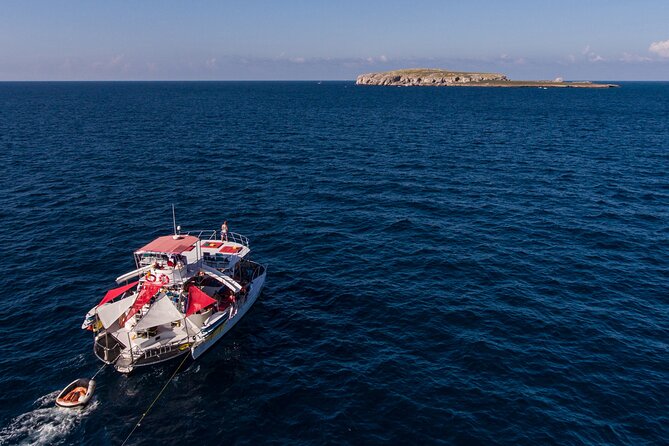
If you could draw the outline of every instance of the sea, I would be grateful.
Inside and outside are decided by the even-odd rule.
[[[624,82],[612,89],[464,88],[405,88],[357,86],[352,82],[0,82],[0,296],[0,445],[154,445],[367,445],[376,444],[459,445],[668,445],[669,439],[669,83]],[[131,253],[156,237],[173,233],[172,204],[181,230],[217,229],[227,219],[230,230],[250,237],[253,258],[269,268],[264,292],[244,319],[206,355],[176,371],[178,361],[124,376],[108,367],[99,372],[94,400],[82,411],[54,407],[56,393],[76,378],[92,376],[102,366],[93,354],[91,333],[80,328],[84,315],[115,283],[114,278],[136,267]]]

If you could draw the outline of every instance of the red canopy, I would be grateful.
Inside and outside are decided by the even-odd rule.
[[[163,286],[160,284],[145,284],[139,294],[129,311],[127,315],[121,317],[120,323],[121,327],[145,305],[160,289]]]
[[[188,235],[183,235],[179,236],[165,236],[159,237],[136,251],[139,254],[146,252],[156,252],[172,254],[180,254],[188,249],[196,243],[199,239],[196,237]]]
[[[188,316],[217,302],[217,301],[195,286],[191,286],[189,289],[188,306],[186,316]]]
[[[138,280],[134,282],[108,291],[98,305],[98,307],[110,301],[119,296],[125,292],[129,290],[138,284]]]

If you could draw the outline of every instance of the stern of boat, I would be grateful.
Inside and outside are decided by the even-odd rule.
[[[116,337],[109,333],[105,332],[95,338],[94,349],[95,355],[102,361],[107,364],[111,364],[116,362],[125,347]]]

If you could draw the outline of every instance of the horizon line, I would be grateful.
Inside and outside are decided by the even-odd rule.
[[[0,80],[0,83],[27,83],[50,82],[142,82],[355,82],[357,79],[323,79],[316,78],[312,79],[24,79]],[[587,81],[594,82],[669,82],[669,79],[654,79],[650,80],[640,79],[617,80],[613,79],[564,79],[565,82],[583,82]],[[513,81],[530,81],[535,82],[548,81],[548,79],[513,79]]]

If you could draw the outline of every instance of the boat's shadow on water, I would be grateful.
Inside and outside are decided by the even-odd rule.
[[[91,404],[100,404],[100,409],[91,422],[95,425],[104,425],[106,439],[111,444],[117,444],[123,441],[141,419],[141,425],[137,430],[136,435],[143,439],[147,430],[161,426],[160,431],[169,430],[169,426],[165,426],[174,415],[192,413],[208,403],[213,395],[222,396],[236,382],[240,346],[237,342],[224,339],[206,354],[196,360],[189,354],[171,361],[151,366],[137,368],[128,374],[122,374],[109,367],[99,377],[99,391]],[[142,413],[147,415],[142,420]]]
[[[262,301],[263,293],[258,297],[258,301],[232,331],[221,339],[213,347],[194,360],[189,352],[172,360],[148,366],[138,367],[128,374],[119,373],[110,365],[97,377],[98,389],[96,399],[104,401],[104,407],[115,408],[126,407],[130,404],[135,405],[140,401],[147,405],[163,391],[161,398],[175,398],[182,399],[187,395],[181,391],[187,387],[190,399],[200,388],[222,390],[219,383],[226,383],[226,388],[237,380],[239,370],[242,365],[243,339],[250,333],[249,321],[254,313],[262,312]],[[168,385],[170,381],[178,384],[175,389]],[[206,393],[201,396],[206,398]]]
[[[241,346],[238,341],[222,339],[214,348],[208,350],[195,360],[190,354],[183,355],[170,361],[145,367],[139,367],[127,374],[122,374],[109,367],[101,375],[98,379],[98,385],[104,393],[112,389],[116,396],[123,394],[127,397],[132,397],[140,393],[150,397],[156,394],[170,381],[180,381],[185,378],[193,380],[195,385],[203,379],[212,374],[222,379],[226,375],[235,376],[235,371],[239,365]],[[168,385],[166,392],[170,390]]]

